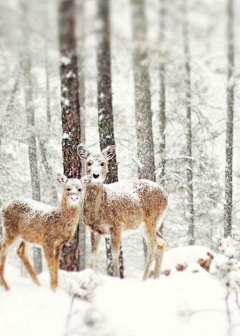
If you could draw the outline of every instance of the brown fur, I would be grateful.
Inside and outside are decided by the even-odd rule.
[[[82,181],[77,179],[68,179],[64,176],[60,176],[58,179],[60,183],[64,184],[64,188],[62,196],[62,201],[60,207],[53,207],[47,206],[49,211],[44,211],[45,204],[39,202],[26,200],[16,200],[3,207],[2,212],[3,224],[5,231],[5,235],[2,244],[0,254],[0,278],[5,288],[10,289],[4,277],[4,271],[8,248],[12,245],[17,238],[21,238],[22,242],[18,248],[17,253],[36,284],[40,285],[38,278],[26,254],[26,242],[42,245],[50,272],[51,282],[51,286],[53,290],[58,286],[58,278],[59,260],[62,244],[69,240],[74,234],[79,220],[84,194],[83,184],[87,183],[88,179],[83,178]]]
[[[80,156],[86,159],[87,174],[91,177],[91,183],[87,186],[84,203],[83,216],[83,220],[84,224],[89,226],[93,233],[92,241],[95,243],[92,246],[92,262],[91,266],[94,268],[100,239],[100,235],[107,234],[111,236],[115,275],[119,276],[119,253],[122,231],[129,230],[138,230],[143,223],[143,235],[146,240],[148,248],[148,258],[144,276],[144,280],[149,277],[151,265],[156,257],[156,265],[154,275],[156,279],[160,273],[161,263],[165,242],[163,237],[157,234],[157,230],[163,219],[168,205],[168,197],[163,188],[153,182],[146,180],[141,180],[133,182],[115,183],[108,185],[103,184],[106,178],[108,170],[108,162],[113,152],[113,146],[109,146],[101,153],[95,154],[88,151],[84,145],[79,145],[78,150]],[[99,175],[98,179],[93,177]]]

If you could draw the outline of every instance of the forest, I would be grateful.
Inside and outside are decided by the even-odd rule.
[[[113,242],[108,235],[101,239],[95,270],[89,268],[92,263],[91,251],[95,237],[81,215],[74,236],[63,245],[60,258],[59,287],[54,293],[49,287],[48,265],[42,247],[29,244],[27,252],[42,286],[34,284],[18,255],[19,241],[15,241],[9,250],[6,267],[6,278],[11,290],[7,291],[0,285],[0,335],[93,336],[143,336],[148,335],[179,336],[234,336],[240,334],[240,113],[240,41],[240,2],[236,0],[10,0],[0,2],[0,208],[17,199],[29,199],[56,207],[61,203],[63,188],[56,179],[62,173],[68,180],[84,178],[90,170],[88,163],[79,153],[79,143],[91,153],[103,153],[108,146],[115,146],[115,153],[108,161],[108,172],[104,183],[110,188],[114,182],[131,183],[145,178],[162,187],[168,195],[169,203],[165,218],[158,229],[166,244],[160,278],[142,281],[149,248],[139,230],[129,230],[131,234],[122,234],[119,258],[120,278],[114,277],[114,261]],[[0,222],[0,242],[6,236],[2,218]],[[146,196],[149,213],[155,201]]]

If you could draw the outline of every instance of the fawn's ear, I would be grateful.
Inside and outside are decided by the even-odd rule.
[[[83,184],[84,185],[88,185],[91,181],[91,177],[88,175],[87,175],[83,177],[82,176],[81,180]]]
[[[77,148],[77,152],[80,157],[80,158],[87,159],[87,158],[90,154],[89,150],[87,148],[84,144],[79,144]]]
[[[60,184],[64,184],[67,180],[67,177],[66,176],[62,174],[58,174],[57,176],[57,180]]]
[[[107,160],[111,160],[115,154],[115,145],[109,145],[111,146],[107,146],[103,151],[102,149],[102,154],[104,155]]]

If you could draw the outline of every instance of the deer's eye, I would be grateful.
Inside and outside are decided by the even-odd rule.
[[[72,188],[67,188],[67,191],[70,191],[71,189]]]
[[[103,163],[102,161],[101,166],[104,166],[104,162]]]
[[[80,188],[77,190],[80,192],[83,190]]]
[[[91,166],[91,162],[88,162],[87,165],[90,166]]]

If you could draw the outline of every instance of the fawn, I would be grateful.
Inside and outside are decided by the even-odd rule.
[[[58,284],[58,277],[59,261],[62,244],[70,239],[74,234],[81,214],[84,195],[84,187],[89,181],[89,177],[83,177],[81,180],[73,178],[69,179],[63,175],[58,174],[58,182],[63,185],[62,201],[60,207],[53,207],[36,201],[25,199],[12,201],[3,207],[2,212],[3,225],[5,233],[0,252],[0,278],[6,290],[10,289],[4,277],[4,271],[8,248],[12,245],[17,238],[23,239],[17,251],[17,252],[36,285],[40,285],[38,278],[26,254],[26,242],[42,245],[48,265],[51,281],[51,287],[54,291]]]
[[[160,274],[161,265],[165,244],[165,240],[158,230],[164,218],[168,205],[168,195],[161,186],[151,181],[143,179],[136,181],[126,181],[109,184],[104,184],[108,171],[108,161],[112,158],[115,153],[115,146],[109,146],[100,153],[90,153],[88,149],[81,143],[78,147],[78,153],[80,157],[86,160],[86,173],[90,176],[91,180],[89,184],[86,188],[83,210],[83,221],[85,225],[89,226],[92,231],[91,235],[92,243],[92,254],[91,267],[95,266],[101,235],[110,234],[111,240],[115,275],[119,277],[119,253],[122,231],[142,229],[142,234],[146,241],[148,249],[148,256],[143,279],[147,279],[150,275],[152,264],[156,258],[155,268],[153,273],[154,278],[158,278]]]

